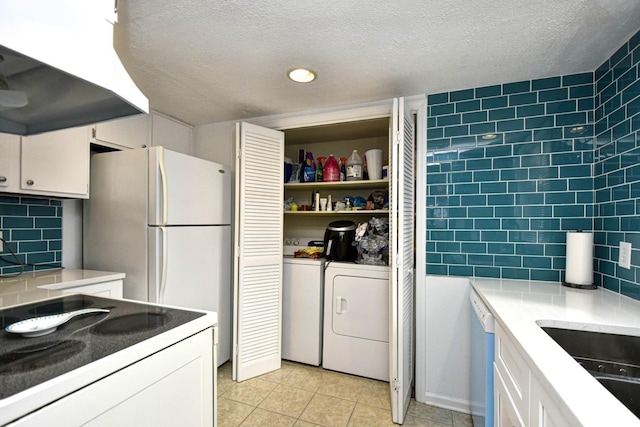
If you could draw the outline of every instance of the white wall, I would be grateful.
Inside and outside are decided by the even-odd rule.
[[[416,283],[416,309],[419,321],[416,325],[416,384],[415,397],[417,401],[462,412],[470,412],[470,322],[471,310],[469,297],[470,285],[469,277],[426,276],[423,281]]]
[[[62,203],[63,216],[62,217],[62,267],[72,269],[78,269],[82,268],[82,205],[82,200],[78,199],[64,199]]]
[[[427,146],[426,137],[420,137],[417,144],[416,187],[416,347],[415,396],[417,401],[464,412],[470,412],[470,332],[471,308],[469,298],[470,282],[468,277],[428,276],[426,269],[426,253],[427,231],[426,203],[427,191],[426,172]],[[419,135],[426,135],[426,112],[420,112],[417,125],[420,129]]]

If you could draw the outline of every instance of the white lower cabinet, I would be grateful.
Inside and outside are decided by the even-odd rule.
[[[126,427],[152,426],[156,427],[193,426],[215,426],[215,370],[212,341],[215,330],[208,329],[137,362],[44,407],[7,426],[14,427],[61,427],[74,426],[109,427],[115,426]]]
[[[116,280],[107,282],[85,285],[76,286],[62,289],[62,293],[82,293],[95,295],[103,297],[114,298],[123,298],[123,280]]]
[[[494,365],[494,398],[494,407],[495,421],[494,423],[496,427],[522,427],[526,426],[517,410],[513,401],[507,389],[503,379],[498,370],[497,366]]]
[[[552,398],[550,394],[543,388],[542,382],[533,377],[531,388],[531,420],[530,425],[537,427],[570,427],[575,424],[570,423],[565,417],[555,402],[558,401],[558,398]]]
[[[556,402],[562,400],[556,393],[545,387],[545,381],[535,376],[523,355],[524,350],[507,335],[504,328],[500,323],[496,321],[495,338],[494,387],[494,400],[495,422],[496,427],[569,427],[576,424],[571,424]]]
[[[507,393],[524,425],[528,425],[529,411],[529,402],[530,370],[522,355],[520,353],[519,349],[507,335],[500,324],[496,322],[495,329],[495,369],[501,376]]]

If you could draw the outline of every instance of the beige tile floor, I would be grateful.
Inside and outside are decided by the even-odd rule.
[[[217,414],[219,427],[243,426],[392,426],[388,383],[330,371],[315,367],[284,361],[280,370],[240,383],[231,380],[231,363],[227,362],[218,369],[218,409]],[[471,417],[466,414],[422,404],[412,399],[404,425],[414,427],[472,427]]]

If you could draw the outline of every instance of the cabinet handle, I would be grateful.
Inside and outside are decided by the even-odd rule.
[[[2,182],[3,183],[7,181],[7,178],[4,176],[0,176],[0,182]]]
[[[31,186],[32,184],[33,186],[34,182],[33,180],[28,180],[27,179],[26,184]]]

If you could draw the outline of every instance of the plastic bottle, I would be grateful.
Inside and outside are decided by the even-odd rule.
[[[306,152],[306,158],[305,162],[303,166],[303,182],[315,182],[315,178],[316,168],[314,161],[313,156],[311,152]]]
[[[340,181],[340,168],[333,154],[330,154],[329,158],[326,161],[324,165],[324,179],[323,177],[324,182],[331,182]]]
[[[297,177],[299,182],[304,182],[304,176],[305,156],[305,150],[303,149],[299,149],[298,154],[298,162],[300,166],[298,173],[298,177]]]
[[[325,157],[318,156],[320,157],[317,158],[317,162],[315,178],[316,182],[323,182],[324,180],[324,166],[323,166],[325,159]]]
[[[366,156],[364,156],[363,159],[363,180],[369,180],[368,170],[367,169],[367,165]]]
[[[346,181],[363,180],[363,165],[361,157],[358,154],[357,150],[353,150],[353,151],[346,163]]]
[[[348,160],[344,157],[340,157],[340,181],[345,181],[346,179],[346,160]]]

